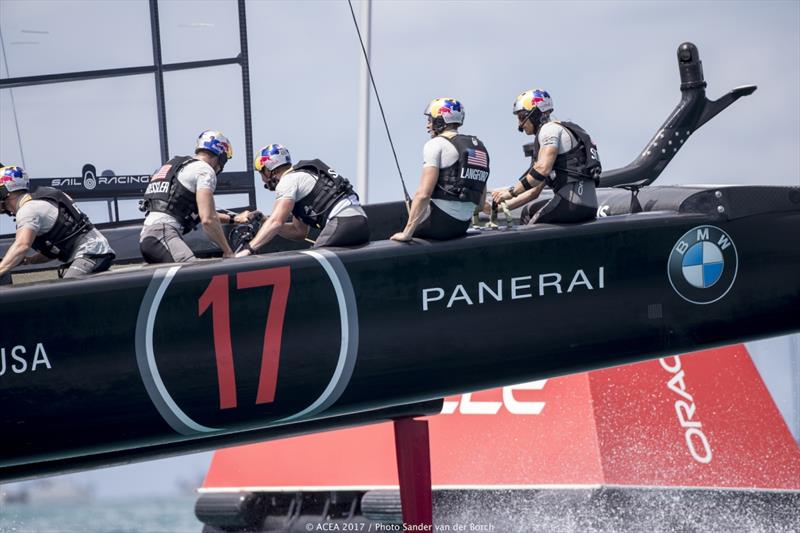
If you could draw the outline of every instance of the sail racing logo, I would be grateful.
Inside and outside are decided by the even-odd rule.
[[[96,188],[97,182],[96,178],[97,174],[96,167],[91,164],[84,165],[82,170],[83,180],[83,186],[88,190],[92,190]]]
[[[668,260],[668,277],[673,288],[683,299],[696,304],[709,304],[717,301],[727,294],[735,281],[738,268],[738,256],[735,245],[729,235],[715,226],[704,225],[693,228],[684,234],[673,247]]]

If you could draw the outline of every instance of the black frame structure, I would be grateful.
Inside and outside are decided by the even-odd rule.
[[[153,57],[153,65],[61,73],[0,79],[0,89],[8,89],[38,85],[150,74],[154,75],[161,160],[166,162],[169,158],[165,96],[164,91],[164,73],[169,72],[230,65],[240,65],[242,72],[242,81],[246,163],[246,172],[225,172],[219,177],[218,191],[225,194],[247,193],[250,208],[255,208],[256,202],[253,178],[252,122],[245,0],[237,0],[240,44],[240,53],[237,57],[163,64],[162,58],[158,0],[149,0]],[[104,199],[115,206],[115,223],[119,223],[118,198],[140,198],[149,180],[149,175],[111,176],[124,179],[96,179],[94,175],[88,176],[84,166],[84,176],[77,178],[39,178],[31,180],[33,186],[56,186],[77,199]],[[91,187],[86,185],[86,178],[92,178]]]

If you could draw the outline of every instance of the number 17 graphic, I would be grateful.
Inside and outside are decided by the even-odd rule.
[[[256,404],[269,403],[274,402],[277,380],[283,327],[290,283],[290,266],[236,273],[237,290],[268,286],[273,286],[272,298],[269,306],[263,343],[261,365],[257,393]],[[236,408],[237,401],[230,321],[230,301],[228,287],[228,274],[221,274],[212,277],[208,286],[198,300],[198,316],[202,316],[211,306],[212,312],[213,333],[219,391],[220,409]]]

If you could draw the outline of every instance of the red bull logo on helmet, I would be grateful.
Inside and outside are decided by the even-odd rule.
[[[534,90],[525,91],[517,97],[514,108],[514,112],[523,111],[521,110],[530,111],[535,108],[539,108],[543,112],[551,111],[553,107],[551,97],[547,91],[540,89],[532,89]]]
[[[215,138],[213,138],[209,141],[204,141],[204,147],[210,151],[217,154],[217,155],[228,154],[230,150],[230,146],[225,142]]]
[[[24,177],[24,171],[20,167],[12,166],[7,167],[2,167],[0,175],[0,183],[9,182],[16,178],[16,179],[20,179]]]
[[[20,166],[8,166],[0,168],[0,186],[4,191],[12,192],[16,190],[27,189],[28,185],[27,173]]]
[[[256,162],[255,166],[257,170],[261,170],[270,159],[270,156],[259,156],[256,161]]]
[[[448,98],[446,98],[435,100],[431,107],[433,116],[441,116],[446,114],[448,115],[454,112],[462,112],[462,107],[460,102],[456,100]]]
[[[224,156],[228,159],[232,158],[233,152],[230,141],[220,132],[212,130],[209,130],[202,133],[199,138],[197,148],[200,149],[205,149],[218,156]]]
[[[255,159],[254,165],[256,170],[260,171],[264,168],[271,170],[285,163],[291,163],[291,159],[286,148],[279,144],[271,144],[261,149],[260,153]]]

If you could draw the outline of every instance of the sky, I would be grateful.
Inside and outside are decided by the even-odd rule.
[[[531,140],[518,132],[511,111],[515,96],[526,89],[545,88],[553,96],[556,117],[577,122],[593,135],[605,169],[623,166],[635,158],[680,99],[676,49],[685,40],[698,45],[711,100],[740,85],[758,84],[755,94],[741,99],[700,129],[664,171],[657,184],[711,183],[800,185],[800,1],[591,1],[587,2],[479,1],[373,1],[371,63],[403,175],[411,194],[418,183],[426,134],[423,108],[433,97],[448,96],[461,100],[467,112],[462,131],[480,136],[488,148],[492,163],[491,185],[509,185],[526,166],[521,146]],[[346,0],[282,1],[249,0],[247,6],[254,148],[275,142],[287,145],[295,159],[320,158],[355,182],[358,78],[361,53]],[[160,164],[153,77],[141,76],[21,88],[0,93],[0,162],[25,165],[31,177],[77,176],[86,161],[121,174],[153,172]],[[0,77],[12,77],[153,64],[147,2],[126,0],[0,0],[0,28],[3,40]],[[205,129],[220,129],[231,139],[235,152],[227,170],[246,168],[240,68],[231,66],[165,75],[170,155],[190,153],[196,136]],[[238,21],[234,0],[160,0],[159,5],[164,63],[230,57],[238,54]],[[209,453],[81,474],[102,485],[109,497],[171,489],[176,478],[192,478],[208,464]],[[368,203],[402,200],[402,188],[373,93],[371,108]],[[258,187],[258,207],[269,212],[272,194]],[[1,217],[0,234],[13,230],[8,217]],[[153,489],[153,475],[170,478]]]

